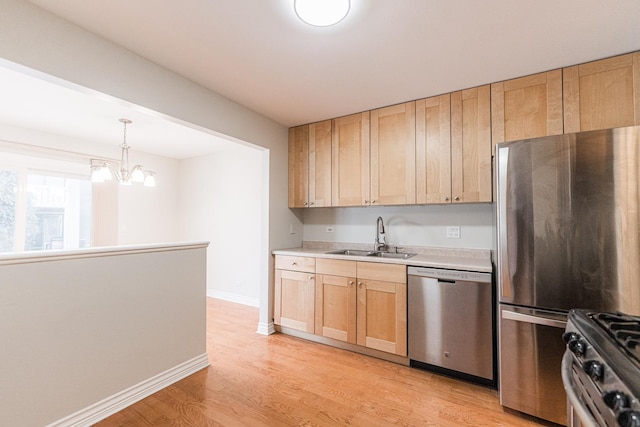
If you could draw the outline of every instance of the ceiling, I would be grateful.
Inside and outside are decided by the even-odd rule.
[[[613,2],[598,0],[401,0],[351,0],[351,10],[346,19],[331,27],[312,27],[300,21],[293,11],[293,0],[90,0],[29,0],[35,4],[164,67],[286,126],[298,125],[552,69],[640,49],[640,0],[617,0]]]

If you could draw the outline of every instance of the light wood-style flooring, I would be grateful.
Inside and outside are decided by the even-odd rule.
[[[292,337],[281,334],[267,336],[257,335],[258,309],[215,299],[207,298],[207,348],[211,366],[192,375],[162,390],[97,424],[101,427],[122,426],[337,426],[537,426],[542,425],[532,418],[504,409],[499,405],[497,391],[488,388]]]

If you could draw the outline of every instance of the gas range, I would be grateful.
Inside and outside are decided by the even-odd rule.
[[[568,423],[569,427],[590,426],[605,426],[640,427],[640,317],[632,316],[619,313],[595,313],[584,310],[570,310],[566,331],[563,336],[567,346],[562,365],[562,375],[568,398]]]

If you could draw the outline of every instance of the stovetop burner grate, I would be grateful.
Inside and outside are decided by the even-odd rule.
[[[638,363],[640,363],[640,317],[631,316],[619,313],[618,314],[606,313],[600,313],[591,315],[593,320],[613,338],[620,347],[624,348],[629,355]]]

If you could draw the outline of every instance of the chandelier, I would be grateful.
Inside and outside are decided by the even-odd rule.
[[[129,169],[129,162],[128,151],[130,147],[126,141],[126,135],[127,125],[132,123],[130,119],[122,118],[118,120],[124,125],[123,142],[121,146],[121,159],[118,168],[110,162],[92,159],[91,164],[91,176],[92,182],[98,183],[111,180],[114,175],[121,185],[130,185],[133,183],[142,183],[148,187],[155,187],[155,172],[148,170],[143,170],[143,166],[136,165]]]

